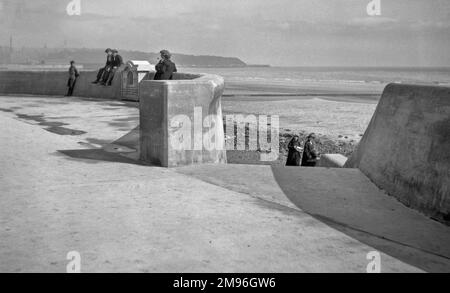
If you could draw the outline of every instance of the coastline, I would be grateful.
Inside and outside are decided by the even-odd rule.
[[[228,151],[227,154],[229,163],[248,164],[284,165],[287,157],[287,145],[294,134],[299,135],[300,141],[304,142],[308,134],[312,132],[316,133],[318,138],[317,148],[320,153],[336,153],[349,157],[357,146],[369,123],[385,85],[385,84],[350,84],[331,82],[309,82],[290,84],[276,82],[266,83],[241,81],[243,82],[227,82],[222,103],[224,115],[265,115],[269,116],[278,115],[280,123],[279,136],[280,153],[278,160],[271,162],[260,162],[258,151]]]
[[[323,84],[315,83],[313,87],[306,85],[287,86],[268,84],[257,87],[252,83],[240,82],[239,87],[239,92],[236,91],[236,84],[227,83],[222,103],[224,115],[254,115],[279,116],[280,122],[280,132],[312,132],[337,140],[358,141],[366,129],[374,112],[385,85],[379,85],[375,88],[371,87],[365,89],[359,85]]]

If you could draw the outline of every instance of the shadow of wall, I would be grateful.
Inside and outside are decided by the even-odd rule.
[[[372,119],[356,151],[346,164],[346,168],[358,168],[373,181],[376,185],[408,206],[415,208],[434,218],[449,223],[450,217],[450,88],[429,86],[390,84],[385,89]]]

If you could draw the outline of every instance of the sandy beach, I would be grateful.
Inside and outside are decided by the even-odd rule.
[[[262,68],[234,68],[185,68],[184,71],[200,73],[218,74],[225,78],[225,89],[222,101],[223,115],[256,115],[279,116],[280,126],[280,158],[271,164],[284,165],[287,154],[287,145],[293,135],[298,134],[302,142],[310,132],[316,133],[319,139],[318,148],[321,153],[339,153],[347,156],[351,155],[364,133],[371,119],[384,88],[390,82],[404,82],[393,77],[389,80],[380,79],[381,73],[376,72],[340,69]],[[242,163],[261,164],[258,154],[254,151],[228,151],[228,163]]]
[[[358,142],[365,130],[374,112],[382,92],[387,83],[328,80],[311,81],[288,78],[257,78],[258,74],[245,77],[243,73],[236,70],[222,69],[190,69],[189,71],[215,73],[224,76],[226,86],[223,99],[223,108],[224,114],[265,115],[278,115],[280,119],[280,133],[314,132],[334,140],[338,140]],[[265,70],[270,72],[270,68]]]
[[[266,115],[271,116],[278,115],[280,120],[280,158],[270,164],[284,165],[287,154],[287,145],[294,134],[298,134],[303,142],[307,134],[313,132],[317,134],[319,138],[318,148],[321,153],[339,153],[347,156],[351,155],[365,131],[375,110],[380,96],[385,85],[381,84],[373,85],[347,84],[311,82],[293,85],[279,83],[227,82],[223,100],[223,110],[225,115],[241,114],[246,115]],[[255,164],[259,163],[258,156],[250,151],[233,151],[228,153],[229,163],[250,163]]]
[[[306,131],[328,136],[335,139],[350,140],[358,140],[364,132],[374,112],[377,102],[376,100],[368,100],[348,101],[353,98],[349,96],[343,97],[323,96],[303,96],[305,97],[294,96],[288,97],[284,96],[272,97],[269,100],[267,97],[255,96],[250,99],[247,97],[234,96],[232,97],[225,97],[223,101],[223,109],[225,114],[264,115],[272,116],[277,115],[280,117],[280,131],[285,132],[295,132]]]

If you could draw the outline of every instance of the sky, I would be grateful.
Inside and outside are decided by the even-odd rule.
[[[450,66],[450,0],[381,0],[381,16],[371,16],[367,14],[366,7],[370,0],[167,0],[81,0],[81,15],[68,15],[65,8],[73,0],[0,0],[0,46],[9,45],[9,36],[13,34],[15,47],[63,47],[65,43],[69,47],[103,48],[107,47],[154,52],[167,49],[173,52],[198,55],[213,55],[237,57],[250,64],[267,64],[285,66]]]

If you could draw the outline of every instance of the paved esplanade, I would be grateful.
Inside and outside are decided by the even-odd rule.
[[[129,103],[72,98],[44,97],[0,97],[0,143],[0,272],[65,272],[67,263],[66,256],[69,251],[81,252],[82,272],[360,272],[366,272],[368,251],[381,251],[381,272],[449,271],[449,228],[403,206],[377,189],[358,170],[338,170],[317,168],[313,170],[236,165],[186,167],[172,170],[135,164],[135,131],[115,144],[109,144],[134,129],[138,122],[138,108]]]

